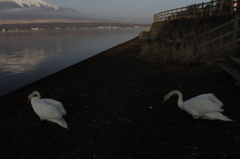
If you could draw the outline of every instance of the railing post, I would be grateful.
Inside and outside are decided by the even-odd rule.
[[[177,19],[177,7],[175,10],[175,19]]]
[[[168,20],[166,14],[167,16],[167,11],[164,11],[164,18],[166,22]]]
[[[230,13],[233,14],[233,4],[234,0],[231,0],[231,4]]]
[[[171,20],[171,17],[168,15],[170,15],[170,11],[172,10],[168,10],[167,14],[168,18],[168,20]]]
[[[169,22],[169,9],[167,12],[167,18]]]
[[[237,45],[236,41],[237,39],[238,25],[238,14],[236,14],[235,17],[234,26],[233,39],[232,49],[235,50],[236,48],[236,43]]]
[[[180,19],[182,19],[182,8],[181,6],[180,15]]]
[[[170,25],[170,38],[169,42],[170,52],[170,58],[171,60],[172,52],[172,35],[173,29],[172,31],[173,27],[172,25],[173,25],[171,20]]]
[[[198,45],[197,41],[198,43],[198,35],[196,32],[194,36],[193,47],[193,55],[196,56],[198,50],[197,46],[198,47],[197,43]]]
[[[165,20],[166,18],[168,22],[168,9],[165,13]]]
[[[219,14],[222,15],[222,10],[223,0],[220,0],[220,3]]]
[[[164,10],[163,14],[164,22],[166,20],[165,15],[166,10],[165,12]]]
[[[202,18],[203,16],[203,12],[204,6],[204,2],[202,2],[201,15]]]
[[[213,0],[211,0],[210,7],[210,18],[212,15],[212,10]]]
[[[169,10],[170,21],[171,19],[172,21],[172,10],[173,9]]]
[[[168,15],[168,20],[171,20],[171,16],[169,16],[171,12],[171,10],[168,10],[167,17]]]
[[[194,3],[193,8],[193,19],[195,16],[195,11],[196,5]]]

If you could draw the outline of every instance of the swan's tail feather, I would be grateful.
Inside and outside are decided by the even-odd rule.
[[[64,119],[62,118],[58,118],[60,119],[48,119],[51,121],[58,124],[59,125],[67,129],[68,129],[68,125]]]
[[[233,120],[228,118],[228,117],[224,115],[219,112],[210,112],[212,113],[208,113],[204,114],[203,119],[216,120],[229,121],[233,121]]]
[[[225,111],[221,108],[220,107],[219,112],[223,112]]]
[[[209,94],[209,98],[216,103],[221,107],[223,106],[223,104],[215,95],[211,94]]]

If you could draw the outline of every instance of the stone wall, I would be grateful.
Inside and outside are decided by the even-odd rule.
[[[198,18],[194,19],[195,18],[189,19],[178,19],[170,21],[163,21],[155,22],[153,23],[149,32],[146,32],[140,33],[139,37],[142,39],[150,40],[154,40],[165,39],[166,35],[170,36],[171,27],[172,25],[172,31],[173,33],[184,34],[188,34],[191,32],[197,33],[201,33],[207,31],[228,21],[234,18],[234,15],[230,15],[228,16],[219,16],[202,18]]]
[[[149,32],[142,32],[139,34],[139,38],[144,40],[145,41],[143,45],[142,54],[150,53],[153,54],[160,54],[161,56],[165,54],[169,54],[170,49],[169,47],[171,46],[171,50],[174,57],[183,55],[187,57],[187,53],[192,55],[193,51],[193,45],[194,35],[197,34],[205,32],[222,24],[229,21],[234,18],[234,15],[230,15],[228,16],[220,16],[200,18],[190,19],[178,19],[170,21],[165,21],[155,22],[153,23]],[[170,39],[172,39],[172,41],[170,45],[170,43]],[[174,55],[174,53],[179,53],[177,54],[179,55]],[[180,55],[179,54],[180,52],[182,54]],[[215,37],[211,37],[209,38],[213,38]]]

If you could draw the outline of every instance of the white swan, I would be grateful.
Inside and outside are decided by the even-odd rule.
[[[183,101],[183,97],[181,92],[177,90],[173,90],[163,97],[163,102],[167,101],[172,95],[178,95],[178,103],[177,101],[179,108],[180,108],[184,110],[188,113],[192,115],[194,119],[203,118],[201,119],[218,120],[229,121],[233,121],[226,116],[221,113],[221,112],[225,111],[221,108],[223,105],[223,103],[212,94],[211,93],[200,95],[185,101]]]
[[[56,123],[61,126],[65,128],[68,128],[68,124],[66,122],[63,118],[63,116],[67,114],[67,113],[62,104],[62,103],[53,99],[41,99],[41,96],[39,92],[37,91],[33,91],[28,97],[29,100],[31,100],[31,104],[33,109],[35,112],[40,118],[40,120],[47,120]]]

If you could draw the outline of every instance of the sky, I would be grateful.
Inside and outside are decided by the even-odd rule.
[[[160,12],[181,7],[185,7],[192,4],[196,4],[204,2],[209,2],[212,0],[43,0],[60,7],[70,8],[75,10],[87,17],[94,18],[126,22],[139,23],[149,23],[149,24],[153,23],[153,19],[154,15]]]

